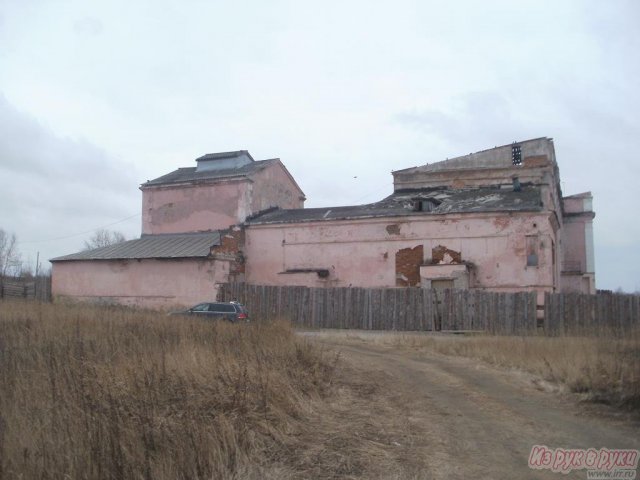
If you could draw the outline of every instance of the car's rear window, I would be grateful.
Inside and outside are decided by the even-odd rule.
[[[235,309],[233,305],[225,304],[212,304],[210,307],[210,311],[217,312],[231,313],[235,313]]]

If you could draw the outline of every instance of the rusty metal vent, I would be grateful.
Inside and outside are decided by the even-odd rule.
[[[517,145],[513,145],[512,148],[512,163],[514,166],[518,166],[522,164],[522,159],[521,146]]]

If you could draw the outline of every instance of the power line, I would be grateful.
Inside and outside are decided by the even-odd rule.
[[[23,241],[19,241],[15,243],[19,244],[23,244],[42,243],[54,241],[67,239],[87,234],[99,229],[109,227],[123,222],[132,218],[140,216],[142,214],[138,213],[128,217],[118,220],[112,223],[96,227],[92,229],[78,233],[66,236],[48,239],[43,240]]]

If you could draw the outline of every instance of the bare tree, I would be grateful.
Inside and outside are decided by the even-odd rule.
[[[89,240],[85,240],[85,246],[84,250],[90,250],[94,249],[108,246],[124,242],[126,239],[124,235],[120,232],[116,231],[112,231],[105,229],[97,229],[94,233]]]
[[[22,264],[20,254],[17,247],[17,242],[15,234],[10,234],[2,229],[0,229],[0,279],[1,279],[8,275],[14,275],[20,272]]]

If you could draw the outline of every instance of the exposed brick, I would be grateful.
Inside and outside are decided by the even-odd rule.
[[[547,155],[538,155],[536,156],[531,156],[525,157],[523,163],[525,167],[541,167],[549,165],[549,160]]]
[[[395,256],[396,264],[396,286],[415,286],[420,284],[420,266],[423,262],[423,245],[419,245],[413,248],[405,248],[398,251]]]
[[[221,245],[212,247],[211,252],[212,255],[220,255],[229,256],[232,260],[230,267],[230,275],[234,276],[244,274],[245,272],[245,258],[243,253],[245,238],[245,233],[243,228],[238,227],[234,227],[229,230],[221,232]]]
[[[447,255],[452,259],[446,263],[460,264],[462,261],[461,257],[461,253],[447,248],[447,247],[440,245],[432,249],[432,263],[437,264],[442,263],[445,259],[445,255],[449,254]]]

